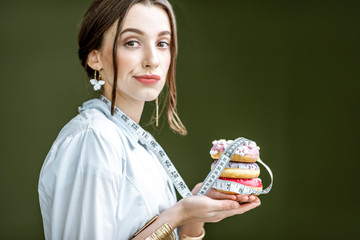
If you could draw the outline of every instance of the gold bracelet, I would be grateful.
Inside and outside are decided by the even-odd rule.
[[[182,234],[180,240],[202,240],[204,238],[205,234],[205,230],[206,229],[202,228],[202,232],[200,236],[196,237],[190,237],[184,234]]]
[[[173,230],[169,223],[165,223],[153,233],[148,237],[144,240],[176,240],[176,235]]]

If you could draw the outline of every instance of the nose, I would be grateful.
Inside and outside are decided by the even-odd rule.
[[[148,46],[150,47],[145,48],[145,50],[143,62],[143,67],[145,68],[156,69],[159,65],[159,58],[156,47]]]

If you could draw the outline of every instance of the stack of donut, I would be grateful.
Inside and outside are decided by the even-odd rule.
[[[246,141],[245,144],[238,148],[228,164],[220,175],[219,179],[239,183],[250,187],[260,192],[263,188],[261,180],[258,176],[260,175],[260,170],[259,166],[255,163],[259,157],[259,152],[260,148],[252,141]],[[216,160],[210,165],[212,169],[223,152],[234,140],[227,140],[221,139],[219,140],[215,140],[212,142],[213,146],[210,151],[211,157]],[[229,194],[238,194],[236,193],[217,189],[218,191],[223,192]]]

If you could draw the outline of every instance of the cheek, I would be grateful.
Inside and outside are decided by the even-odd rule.
[[[118,54],[117,62],[118,68],[118,74],[119,76],[123,76],[124,74],[131,73],[136,66],[137,64],[136,56],[133,55],[135,54],[127,54],[121,53],[123,54]]]

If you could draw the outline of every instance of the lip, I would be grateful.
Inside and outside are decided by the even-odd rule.
[[[157,83],[161,78],[160,76],[155,74],[150,74],[152,75],[143,75],[135,76],[133,77],[141,83],[147,85],[152,85]]]

